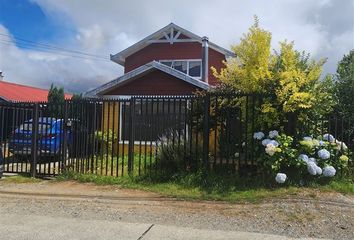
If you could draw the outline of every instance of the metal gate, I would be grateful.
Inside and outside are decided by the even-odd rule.
[[[65,118],[63,118],[65,111],[65,104],[50,107],[43,103],[6,103],[2,102],[0,105],[0,145],[3,150],[4,166],[4,172],[11,173],[19,173],[30,174],[34,177],[37,175],[55,175],[59,174],[61,170],[68,151],[66,147],[68,138],[67,135]]]

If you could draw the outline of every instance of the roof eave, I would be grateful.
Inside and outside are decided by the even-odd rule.
[[[87,98],[94,98],[103,95],[108,92],[112,89],[116,87],[120,86],[124,84],[128,81],[136,78],[137,77],[147,73],[154,68],[164,72],[171,75],[199,88],[207,90],[211,87],[206,83],[189,76],[172,68],[155,61],[152,61],[142,66],[127,73],[122,76],[111,81],[103,85],[102,85],[95,89],[84,93],[83,96]]]

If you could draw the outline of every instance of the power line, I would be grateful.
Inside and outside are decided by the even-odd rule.
[[[15,37],[13,37],[7,34],[4,34],[0,33],[0,36],[4,36],[13,38],[15,43],[22,48],[30,49],[40,51],[67,56],[72,57],[82,58],[83,59],[98,60],[110,62],[109,58],[106,57],[102,55],[97,55],[69,49],[64,48],[42,43],[32,41],[21,38]],[[9,44],[14,42],[7,39],[1,39],[0,37],[0,42],[5,43],[4,45],[11,45]]]
[[[77,55],[75,55],[63,52],[55,51],[48,49],[41,49],[35,48],[37,47],[23,45],[19,44],[20,47],[26,49],[40,51],[51,54],[56,55],[60,55],[68,57],[77,58],[88,60],[97,61],[107,62],[111,62],[111,61],[107,59],[93,58]],[[2,45],[13,46],[13,42],[9,41],[4,41],[0,39],[0,44]]]
[[[78,54],[81,54],[94,57],[106,58],[106,56],[93,54],[89,53],[87,53],[75,50],[69,49],[64,48],[53,45],[51,45],[39,42],[35,42],[30,40],[22,39],[24,38],[14,37],[13,36],[6,34],[0,33],[0,35],[16,39],[17,41],[24,42],[31,44],[37,45],[38,46],[42,46],[44,47],[53,49],[58,50],[65,51]]]

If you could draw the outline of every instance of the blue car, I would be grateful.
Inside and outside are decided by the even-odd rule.
[[[3,174],[3,169],[4,171],[3,164],[4,164],[3,161],[3,154],[1,146],[0,147],[0,178],[2,178]]]
[[[51,157],[56,156],[62,154],[64,149],[68,156],[69,148],[72,144],[72,135],[71,131],[67,129],[63,119],[59,119],[44,117],[38,119],[37,140],[37,156],[42,157]],[[23,157],[27,157],[31,155],[32,151],[32,145],[33,133],[32,129],[33,125],[33,119],[31,119],[26,121],[17,128],[13,133],[9,141],[9,151],[13,154],[17,156]],[[64,146],[64,134],[66,130],[66,146]]]

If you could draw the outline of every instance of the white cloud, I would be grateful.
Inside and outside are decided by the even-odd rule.
[[[171,1],[161,0],[139,1],[135,0],[125,1],[108,0],[104,1],[98,0],[63,0],[59,1],[47,0],[31,0],[40,6],[47,16],[58,22],[71,23],[77,34],[72,39],[62,39],[59,43],[63,47],[105,56],[116,53],[171,22],[175,23],[199,35],[208,35],[210,40],[227,48],[232,44],[238,43],[239,39],[252,23],[254,13],[259,16],[261,26],[273,33],[273,47],[277,48],[278,42],[285,39],[295,42],[295,47],[299,50],[305,50],[309,52],[316,58],[329,57],[328,63],[324,66],[326,72],[335,72],[336,62],[353,47],[353,2],[345,0],[328,0],[316,1],[300,0],[278,1],[274,0],[264,1],[221,0],[217,1],[193,1],[187,0]],[[16,82],[24,82],[47,87],[52,82],[58,83],[70,90],[85,90],[108,81],[120,75],[122,71],[118,64],[70,58],[66,56],[53,56],[47,53],[19,49],[15,46],[7,46],[1,45],[0,65],[7,79]],[[7,31],[2,26],[0,31]]]

